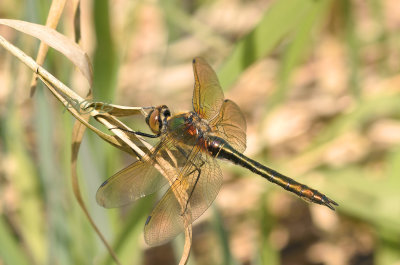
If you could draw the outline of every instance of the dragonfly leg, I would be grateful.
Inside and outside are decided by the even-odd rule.
[[[153,110],[156,108],[154,106],[151,106],[147,107],[142,107],[142,109],[146,110],[150,109]]]
[[[154,134],[149,134],[141,132],[129,130],[127,129],[116,127],[115,128],[111,128],[108,130],[118,129],[123,131],[126,132],[133,134],[138,135],[145,137],[152,138],[157,138],[161,136],[161,133],[153,135]]]
[[[201,174],[201,169],[196,167],[196,169],[195,169],[187,175],[190,175],[197,171],[198,173],[194,184],[187,201],[184,209],[181,215],[185,214],[186,213],[189,202],[192,196],[199,179]]]
[[[187,175],[190,175],[194,173],[196,171],[198,172],[195,183],[194,184],[187,201],[186,204],[185,208],[182,214],[183,215],[186,211],[190,200],[192,196],[197,184],[199,179],[200,179],[201,172],[201,168],[205,163],[203,160],[202,163],[198,169],[196,165],[193,165],[197,168],[195,169],[190,173]]]
[[[191,161],[189,161],[195,168],[195,169],[188,173],[186,176],[190,176],[191,175],[197,171],[197,174],[195,182],[187,200],[184,210],[183,210],[181,215],[183,216],[186,213],[189,202],[192,196],[197,184],[201,174],[201,168],[205,163],[203,160],[202,163],[199,167],[196,165]],[[177,145],[177,149],[183,156],[187,157],[185,150],[184,150],[178,146]]]

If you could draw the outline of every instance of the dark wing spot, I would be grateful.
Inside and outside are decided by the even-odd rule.
[[[145,224],[146,226],[148,224],[152,216],[150,216],[152,215],[148,216],[146,221]]]
[[[196,61],[195,57],[192,62],[194,64]]]
[[[101,185],[100,188],[104,186],[108,183],[109,180],[104,181]]]

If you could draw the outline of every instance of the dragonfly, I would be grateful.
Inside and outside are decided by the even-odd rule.
[[[150,194],[154,193],[169,183],[168,189],[153,209],[145,222],[144,237],[147,244],[153,246],[164,244],[174,238],[186,228],[188,224],[183,217],[188,214],[190,224],[202,215],[210,206],[218,194],[222,184],[222,173],[217,160],[226,160],[245,168],[307,201],[326,206],[333,210],[337,203],[318,191],[296,181],[242,154],[246,148],[246,123],[245,118],[240,109],[233,101],[225,98],[216,74],[209,64],[202,58],[194,58],[193,63],[193,69],[195,82],[192,100],[193,111],[172,115],[168,107],[164,105],[156,107],[152,107],[146,118],[146,122],[153,134],[136,131],[128,131],[145,137],[161,139],[158,143],[140,159],[117,173],[103,183],[99,188],[96,195],[96,199],[99,205],[108,208],[119,207],[130,203]],[[162,173],[157,167],[160,161],[167,161],[171,166]]]

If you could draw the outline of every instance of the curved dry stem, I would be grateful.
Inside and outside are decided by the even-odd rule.
[[[185,265],[188,261],[188,260],[190,253],[192,242],[192,224],[189,224],[185,229],[185,240],[184,249],[180,260],[179,265]]]
[[[55,30],[57,26],[64,8],[66,0],[58,0],[56,1],[52,1],[50,9],[48,15],[46,23],[46,26],[51,28]],[[44,42],[41,42],[39,48],[36,59],[36,61],[39,65],[43,65],[46,56],[48,51],[49,46]],[[36,89],[37,81],[37,75],[33,74],[30,87],[30,96],[32,97],[34,94]]]
[[[80,188],[78,180],[77,167],[77,162],[80,145],[86,128],[83,123],[79,122],[80,121],[75,121],[72,134],[72,141],[71,164],[71,179],[73,191],[76,198],[85,215],[93,228],[103,243],[114,260],[117,264],[121,264],[117,256],[101,232],[98,228],[91,216],[85,204],[81,195]],[[84,120],[88,121],[91,115],[85,115]]]

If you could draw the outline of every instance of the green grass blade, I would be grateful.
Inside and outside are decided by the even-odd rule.
[[[345,37],[347,42],[348,56],[351,71],[349,76],[348,85],[351,91],[356,98],[360,98],[360,92],[361,94],[359,81],[360,55],[359,56],[360,49],[360,42],[358,38],[355,26],[355,17],[354,13],[355,11],[352,5],[352,1],[342,0],[343,8],[345,23]]]
[[[11,229],[8,228],[6,224],[2,215],[0,215],[0,240],[1,244],[0,251],[0,261],[4,262],[4,264],[13,264],[26,265],[30,264],[24,252],[21,248],[14,236],[10,233]]]
[[[112,39],[112,34],[110,26],[109,5],[109,1],[96,1],[93,3],[94,9],[94,23],[97,42],[96,41],[97,46],[95,52],[93,60],[94,76],[94,89],[93,89],[95,98],[99,100],[105,100],[110,101],[114,96],[114,90],[116,82],[116,78],[118,67],[117,53]]]
[[[221,214],[219,209],[214,205],[212,208],[213,209],[213,213],[214,221],[213,223],[219,239],[221,248],[222,248],[222,255],[223,263],[221,264],[228,265],[232,265],[239,264],[239,263],[234,257],[231,252],[229,245],[229,238],[227,231],[225,230]]]
[[[50,263],[67,264],[73,263],[73,258],[68,251],[69,245],[73,240],[70,235],[68,224],[65,220],[67,214],[63,203],[65,193],[64,188],[67,177],[60,173],[60,166],[57,160],[56,150],[53,132],[55,120],[51,111],[49,111],[50,106],[41,88],[35,97],[37,105],[37,111],[36,115],[35,128],[37,132],[38,152],[39,161],[38,165],[44,193],[45,204],[47,215],[47,221],[48,235],[48,259]]]
[[[289,46],[283,57],[283,61],[279,71],[278,82],[279,80],[278,88],[274,94],[269,99],[268,107],[271,108],[275,105],[280,103],[284,99],[290,84],[290,78],[295,68],[308,50],[313,39],[313,30],[316,28],[320,28],[321,21],[325,18],[326,13],[331,5],[332,1],[317,1],[317,2],[310,11],[308,16],[305,17],[300,23],[292,42]]]
[[[260,216],[259,218],[261,231],[259,248],[256,254],[257,260],[257,264],[277,265],[281,263],[278,251],[274,248],[270,242],[270,237],[271,232],[275,225],[275,221],[273,216],[268,212],[268,208],[266,204],[266,193],[260,199]]]
[[[303,0],[280,0],[273,3],[255,29],[241,40],[237,44],[232,53],[220,70],[218,75],[221,84],[224,89],[228,88],[246,68],[264,56],[271,52],[286,35],[293,30],[298,28],[299,24],[311,14],[315,8],[320,6],[321,1]]]

